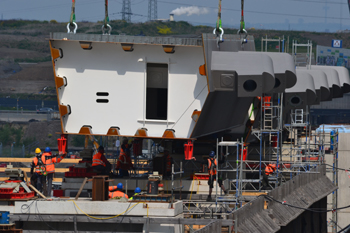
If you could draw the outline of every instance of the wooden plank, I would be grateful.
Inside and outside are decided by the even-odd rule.
[[[33,185],[29,184],[30,189],[31,188],[38,194],[43,198],[46,198],[41,192],[36,189]]]
[[[13,158],[5,157],[1,157],[0,160],[1,164],[3,162],[14,162],[31,163],[33,160],[33,158]],[[78,162],[82,160],[83,159],[73,159],[65,158],[59,163],[80,163]]]
[[[69,168],[55,168],[55,172],[61,173],[68,172],[69,170]],[[23,168],[15,167],[12,169],[20,169],[24,171],[25,172],[30,172],[31,168]],[[5,172],[6,168],[0,168],[0,172]]]
[[[80,195],[85,185],[88,180],[88,179],[86,176],[77,194],[75,198],[75,200],[78,200],[78,198]]]
[[[62,182],[63,180],[63,178],[53,178],[53,182]],[[0,181],[5,181],[9,179],[9,177],[0,177]]]

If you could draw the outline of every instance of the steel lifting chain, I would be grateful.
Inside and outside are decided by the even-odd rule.
[[[78,27],[75,21],[76,21],[75,10],[75,0],[72,0],[72,8],[71,12],[70,21],[67,25],[67,33],[73,33],[75,34],[78,28]],[[71,29],[72,27],[73,31],[71,31]],[[74,26],[74,30],[73,28]]]
[[[213,34],[216,35],[217,41],[217,45],[219,49],[219,44],[223,42],[222,36],[223,38],[224,30],[222,29],[221,14],[221,0],[219,0],[218,11],[218,18],[216,24],[216,28],[213,30]]]
[[[104,25],[102,27],[102,34],[105,35],[110,35],[111,33],[112,28],[111,27],[109,24],[108,8],[108,0],[105,0],[105,14]]]
[[[238,34],[241,35],[242,49],[243,48],[243,44],[247,43],[247,36],[248,34],[245,28],[244,15],[244,0],[241,0],[241,14],[240,29],[238,30]],[[243,35],[245,36],[242,37],[242,35]]]

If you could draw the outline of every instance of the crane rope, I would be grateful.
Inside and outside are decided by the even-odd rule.
[[[240,29],[238,30],[238,34],[241,36],[242,50],[244,49],[244,44],[248,42],[247,40],[247,36],[248,34],[245,28],[244,15],[244,0],[241,0],[241,14]],[[243,33],[244,35],[242,38]]]
[[[75,34],[77,30],[78,27],[75,21],[76,21],[75,10],[75,0],[72,0],[72,5],[71,12],[70,21],[67,25],[67,33],[73,33]],[[73,31],[71,31],[71,27],[72,28],[74,27]]]
[[[224,31],[222,28],[221,13],[221,0],[219,0],[218,9],[218,18],[216,23],[216,27],[213,31],[213,34],[216,35],[217,41],[217,45],[218,49],[220,47],[219,44],[223,42],[222,35],[223,37]]]
[[[102,27],[102,31],[103,35],[110,35],[111,33],[112,28],[111,27],[109,24],[108,8],[108,0],[105,0],[105,14],[104,25]],[[107,31],[108,28],[108,33]]]

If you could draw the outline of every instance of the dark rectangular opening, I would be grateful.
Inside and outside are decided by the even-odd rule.
[[[109,93],[107,92],[97,92],[96,95],[99,96],[109,96]]]
[[[107,99],[97,99],[96,102],[99,103],[107,103],[110,101]]]
[[[168,92],[168,64],[147,63],[147,79],[146,102],[146,119],[167,120],[167,114]]]

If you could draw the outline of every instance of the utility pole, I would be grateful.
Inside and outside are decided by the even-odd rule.
[[[156,20],[158,19],[157,12],[157,0],[149,0],[148,7],[148,21]]]
[[[122,20],[123,20],[130,23],[131,21],[131,0],[123,0],[122,7]]]

